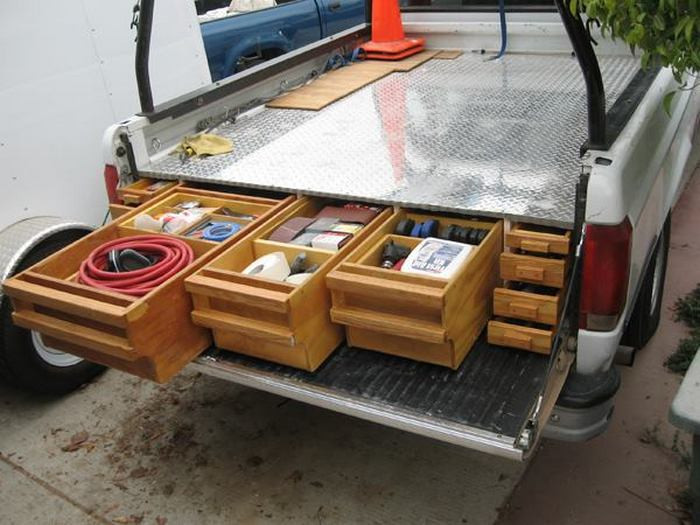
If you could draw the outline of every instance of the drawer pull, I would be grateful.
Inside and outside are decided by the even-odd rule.
[[[515,272],[517,278],[540,282],[544,280],[544,268],[532,266],[522,265],[516,265]]]
[[[537,319],[539,307],[535,305],[529,303],[513,301],[509,305],[509,312],[513,315],[519,317],[524,317],[528,319],[535,320]]]
[[[543,253],[550,253],[550,243],[546,241],[541,241],[529,239],[522,239],[520,243],[521,250]]]
[[[503,333],[502,337],[505,343],[509,346],[525,350],[532,350],[532,337],[517,331],[505,330]]]

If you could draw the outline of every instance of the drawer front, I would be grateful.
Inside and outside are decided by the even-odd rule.
[[[554,295],[547,295],[514,290],[503,288],[497,288],[494,292],[493,306],[495,315],[536,322],[551,325],[557,325],[559,320],[560,300],[560,294]]]
[[[563,259],[554,259],[509,253],[502,253],[500,259],[500,274],[502,279],[506,280],[523,282],[559,288],[563,288],[567,267],[567,261]]]
[[[546,354],[550,354],[553,338],[553,331],[542,329],[518,325],[500,321],[490,321],[488,325],[488,342],[491,344]]]
[[[515,225],[506,235],[506,245],[512,248],[520,249],[524,251],[536,253],[567,255],[570,249],[570,232],[555,233],[549,232],[537,231],[521,225]]]

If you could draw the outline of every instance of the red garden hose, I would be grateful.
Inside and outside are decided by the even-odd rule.
[[[143,296],[190,264],[194,258],[193,250],[188,244],[176,238],[158,235],[143,235],[110,241],[96,248],[81,265],[79,273],[79,281],[90,286],[133,296]],[[159,259],[151,266],[134,271],[118,272],[106,271],[108,254],[111,250],[124,250],[132,249],[149,256],[154,255]]]

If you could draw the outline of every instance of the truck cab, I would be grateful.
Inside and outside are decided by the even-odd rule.
[[[365,2],[361,0],[272,0],[258,3],[232,2],[230,6],[206,12],[199,16],[203,40],[213,81],[222,79],[260,63],[354,26],[365,20]]]

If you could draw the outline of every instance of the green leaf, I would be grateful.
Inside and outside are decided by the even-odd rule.
[[[692,43],[692,39],[693,29],[695,21],[693,18],[689,17],[687,24],[686,22],[685,31],[685,36],[686,40],[688,43]]]
[[[675,90],[668,93],[664,96],[663,102],[663,106],[666,113],[670,116],[670,111],[672,102],[677,92]]]

